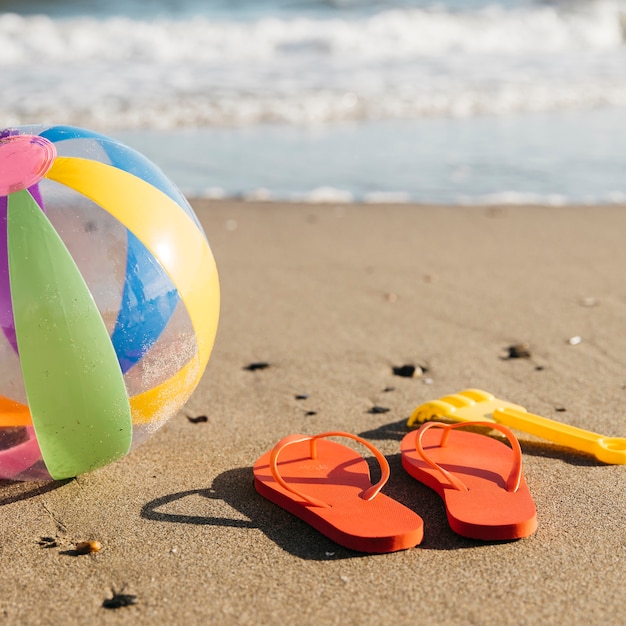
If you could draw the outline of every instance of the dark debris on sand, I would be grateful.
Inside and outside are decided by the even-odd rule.
[[[368,412],[372,414],[381,414],[386,413],[390,411],[390,409],[386,407],[376,405],[372,407],[371,407]]]
[[[262,370],[266,369],[270,367],[270,363],[261,361],[262,362],[253,362],[245,366],[243,369],[249,371],[253,371]]]
[[[112,588],[113,597],[105,599],[102,604],[102,607],[108,609],[116,609],[137,604],[138,600],[137,595],[121,593],[125,590],[123,589],[119,592]]]
[[[209,421],[207,416],[205,415],[200,415],[198,416],[187,416],[188,421],[194,424],[201,423],[205,423]]]
[[[400,366],[393,366],[392,371],[395,376],[410,378],[420,377],[421,376],[428,371],[427,367],[419,365],[407,364]]]
[[[530,347],[528,343],[518,343],[507,347],[508,354],[506,358],[511,359],[519,359],[523,358],[527,359],[531,358],[531,354]]]
[[[49,536],[43,536],[39,538],[38,544],[43,548],[51,548],[58,547],[58,543],[57,538]]]

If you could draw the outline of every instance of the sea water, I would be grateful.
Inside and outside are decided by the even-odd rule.
[[[116,137],[150,156],[188,195],[332,201],[571,203],[626,202],[626,0],[55,0],[0,0],[0,68],[3,80],[0,114],[1,126],[45,122],[82,125]]]

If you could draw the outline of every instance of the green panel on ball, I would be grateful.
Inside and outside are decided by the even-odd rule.
[[[9,195],[7,225],[10,280],[18,348],[28,400],[38,441],[46,467],[54,480],[69,478],[102,466],[127,454],[132,440],[131,412],[121,369],[107,330],[86,283],[64,243],[28,191],[25,190]]]

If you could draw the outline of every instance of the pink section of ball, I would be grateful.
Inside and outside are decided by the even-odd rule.
[[[28,135],[16,135],[0,139],[0,196],[4,196],[27,188],[39,182],[50,168],[56,156],[56,150],[53,144],[43,137]]]

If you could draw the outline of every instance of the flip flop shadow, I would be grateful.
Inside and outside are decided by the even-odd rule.
[[[302,559],[324,561],[369,556],[338,545],[298,518],[260,496],[254,488],[251,467],[241,467],[224,472],[216,476],[211,486],[205,489],[196,489],[172,493],[151,500],[142,507],[141,515],[144,519],[159,522],[227,527],[235,529],[259,529],[271,540],[289,553]],[[423,542],[416,549],[430,549],[445,550],[472,547],[481,544],[457,535],[449,528],[443,503],[436,494],[407,475],[402,468],[400,454],[387,456],[391,470],[391,479],[384,489],[385,493],[418,513],[424,519],[425,535]],[[189,515],[166,512],[169,504],[191,496],[200,496],[209,500],[223,500],[241,515],[232,518],[213,516],[208,514]]]

